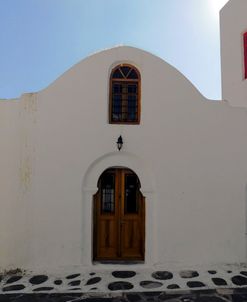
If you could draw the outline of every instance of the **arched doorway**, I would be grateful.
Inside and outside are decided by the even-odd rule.
[[[145,236],[145,201],[140,189],[140,182],[138,177],[134,172],[129,169],[121,168],[110,168],[103,172],[98,181],[98,190],[94,197],[94,219],[93,260],[128,261],[144,261]]]

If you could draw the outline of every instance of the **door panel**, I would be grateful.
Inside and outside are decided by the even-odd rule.
[[[143,259],[142,247],[141,240],[142,242],[141,233],[141,226],[139,221],[128,219],[130,220],[125,220],[121,227],[122,232],[121,236],[122,240],[122,257],[125,258]]]
[[[105,256],[107,258],[112,258],[117,257],[116,250],[117,252],[117,232],[116,234],[117,225],[115,220],[105,219],[106,220],[101,219],[99,223],[99,230],[98,230],[100,235],[98,239],[98,254],[101,255]]]
[[[94,198],[94,260],[144,260],[145,226],[145,209],[144,198],[141,193],[139,180],[135,173],[127,169],[109,169],[102,174],[99,180],[99,189]]]

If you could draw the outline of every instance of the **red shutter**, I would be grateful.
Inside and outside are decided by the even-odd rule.
[[[247,32],[245,32],[243,36],[244,48],[244,71],[245,79],[247,79]]]

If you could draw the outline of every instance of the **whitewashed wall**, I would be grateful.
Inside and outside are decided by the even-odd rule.
[[[233,108],[227,103],[206,100],[183,75],[162,60],[146,52],[130,47],[117,47],[96,54],[82,61],[67,72],[46,89],[36,94],[26,94],[17,102],[0,103],[0,111],[8,116],[0,129],[6,146],[3,151],[1,177],[13,190],[6,188],[0,193],[2,205],[1,234],[6,233],[1,238],[11,252],[3,251],[4,255],[0,257],[1,267],[14,265],[35,270],[69,268],[92,265],[92,196],[95,192],[98,178],[105,169],[112,166],[125,166],[135,171],[140,178],[143,193],[146,197],[146,266],[157,264],[172,266],[208,265],[245,262],[245,209],[247,174],[247,117],[245,109]],[[116,64],[128,62],[135,65],[141,73],[142,93],[141,125],[108,125],[108,92],[110,71]],[[120,133],[124,141],[123,149],[119,152],[115,143]],[[8,170],[7,157],[11,164]]]
[[[0,242],[1,246],[0,253],[0,268],[4,269],[27,266],[30,238],[29,231],[32,227],[29,222],[30,200],[30,193],[33,192],[32,185],[34,158],[32,146],[32,137],[34,121],[32,112],[34,103],[32,94],[25,95],[19,100],[0,100],[0,135],[1,139],[0,150],[0,182],[1,186],[0,195],[1,208],[0,215]]]
[[[221,48],[222,82],[222,98],[229,101],[232,106],[236,106],[247,107],[247,81],[244,77],[244,63],[243,40],[243,33],[247,31],[247,20],[246,16],[247,8],[247,0],[230,0],[223,8],[220,13]]]

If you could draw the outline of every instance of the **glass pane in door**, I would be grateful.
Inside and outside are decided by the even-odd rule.
[[[102,196],[101,201],[101,212],[104,213],[114,213],[115,209],[115,175],[110,173],[105,173],[102,178],[101,187],[101,192]]]
[[[125,214],[129,214],[138,213],[138,201],[137,197],[139,186],[138,180],[136,175],[130,174],[126,174],[125,177],[125,190],[124,194],[125,194],[124,198],[125,202]]]

